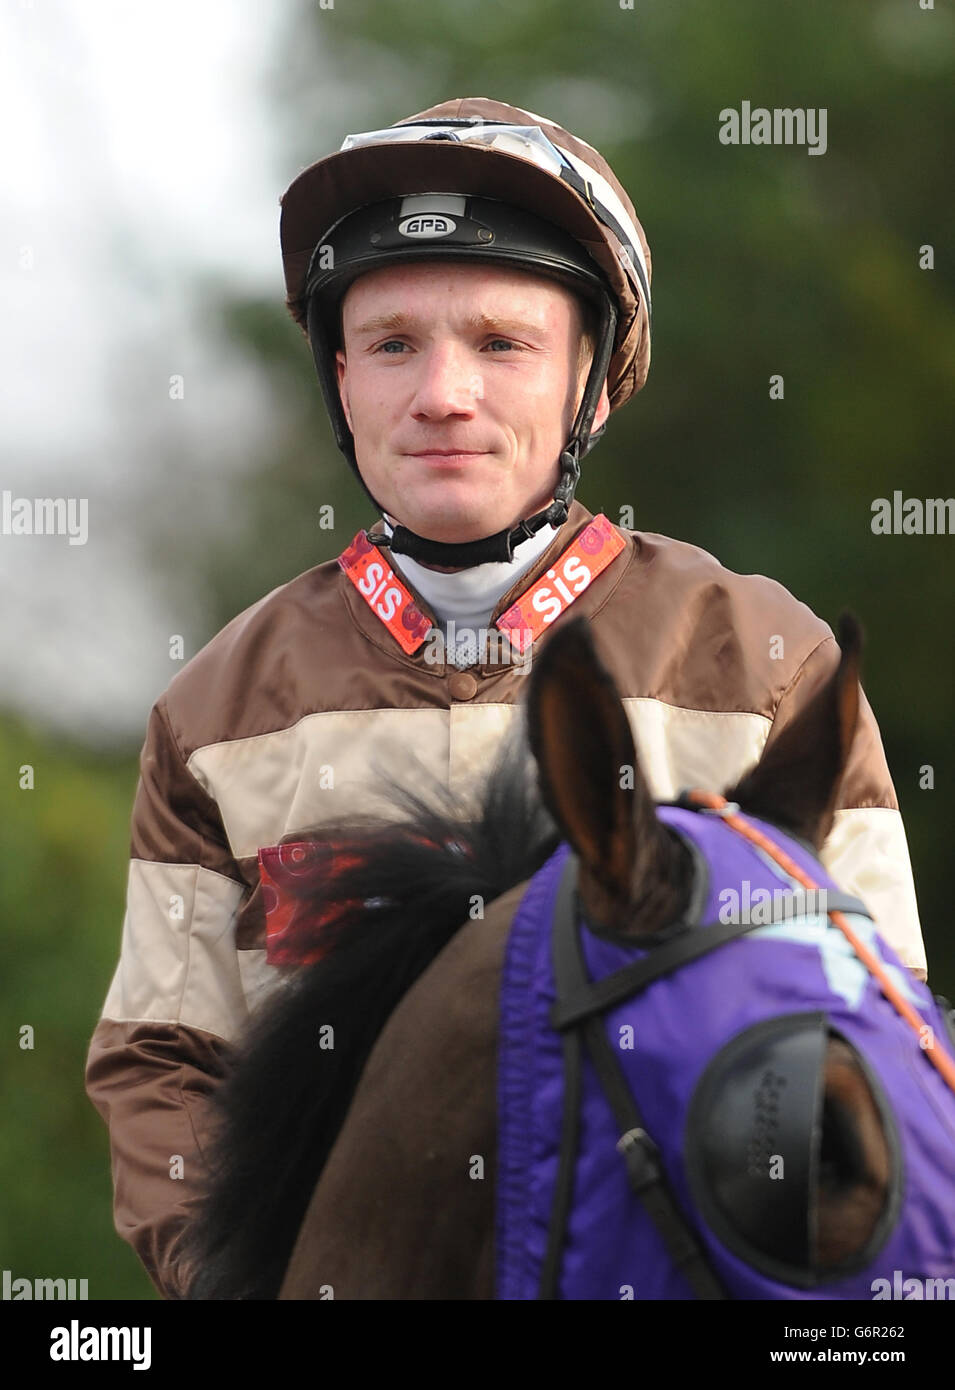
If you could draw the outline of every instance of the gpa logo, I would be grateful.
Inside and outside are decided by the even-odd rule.
[[[428,214],[418,214],[404,218],[398,225],[399,234],[406,237],[420,239],[430,239],[444,237],[455,231],[457,226],[456,222],[451,218],[442,214],[432,213]]]

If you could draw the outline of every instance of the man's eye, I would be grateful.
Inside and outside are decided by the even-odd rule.
[[[503,347],[512,350],[516,348],[517,344],[510,340],[499,338],[500,339],[491,340],[488,345],[492,349]]]
[[[402,352],[406,345],[399,340],[388,340],[378,346],[377,351],[385,352],[389,355],[401,355],[398,353],[388,352],[388,349],[398,348]]]

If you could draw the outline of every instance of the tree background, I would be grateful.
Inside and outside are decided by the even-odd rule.
[[[633,506],[636,529],[673,535],[708,549],[732,570],[772,575],[830,623],[848,606],[867,630],[864,683],[878,718],[907,828],[934,990],[955,996],[947,875],[952,767],[953,536],[873,536],[870,511],[875,497],[944,497],[951,491],[955,349],[952,266],[955,27],[944,3],[928,11],[915,0],[804,0],[798,7],[745,0],[637,0],[634,9],[558,0],[339,1],[288,6],[263,71],[264,98],[286,173],[275,198],[304,166],[336,148],[347,133],[379,127],[453,96],[486,95],[546,114],[599,148],[630,192],[653,254],[654,336],[650,379],[585,463],[578,496],[594,512]],[[107,1135],[82,1090],[84,1056],[118,953],[139,735],[68,739],[12,700],[0,721],[0,830],[4,851],[0,904],[7,946],[2,988],[5,1123],[0,1131],[0,1262],[18,1277],[87,1277],[92,1297],[154,1297],[136,1258],[113,1233]],[[261,431],[251,443],[214,418],[229,465],[218,469],[147,395],[141,364],[115,364],[126,411],[147,417],[138,454],[124,465],[168,502],[123,517],[141,560],[143,592],[159,587],[180,610],[190,656],[237,612],[292,576],[339,553],[369,513],[334,446],[305,340],[285,312],[277,234],[275,293],[244,295],[209,273],[187,285],[206,344],[238,361],[262,393]],[[828,109],[828,151],[813,158],[803,147],[725,147],[718,142],[719,111],[752,105]],[[50,633],[39,624],[19,661],[42,662]],[[20,1050],[17,1030],[27,1022],[37,1030],[34,1051]],[[36,767],[36,789],[20,790],[19,768]],[[319,529],[319,508],[334,505],[336,529]],[[179,667],[157,665],[156,696]],[[769,399],[771,375],[784,376],[784,400]],[[921,246],[934,247],[935,269],[920,269]],[[934,790],[919,788],[922,766],[933,767]],[[165,654],[166,630],[143,636]]]

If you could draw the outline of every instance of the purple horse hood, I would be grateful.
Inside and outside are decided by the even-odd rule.
[[[661,805],[658,817],[691,845],[698,870],[692,932],[737,919],[764,923],[663,975],[602,1017],[603,1029],[662,1161],[672,1197],[727,1297],[745,1299],[871,1299],[936,1295],[911,1291],[955,1276],[955,1096],[920,1048],[920,1040],[885,996],[821,903],[803,902],[796,917],[779,908],[795,886],[777,865],[715,815]],[[497,1298],[539,1298],[560,1159],[565,1083],[562,1037],[549,1018],[556,999],[551,922],[568,848],[562,845],[530,882],[512,925],[502,978],[498,1081]],[[588,1057],[583,1063],[577,1156],[556,1294],[567,1299],[690,1299],[695,1292],[672,1263],[660,1233],[631,1189],[617,1143],[621,1132]],[[818,1143],[792,1144],[794,1115],[809,1139],[821,1132],[821,1049],[832,1031],[856,1052],[881,1117],[889,1154],[888,1195],[873,1233],[856,1259],[824,1272],[809,1259],[808,1191],[817,1171]],[[925,1023],[925,1037],[955,1055],[947,1020],[927,987],[914,980],[865,915],[846,916]],[[587,976],[597,982],[656,950],[582,926],[580,939]],[[787,1086],[759,1049],[775,1036],[804,1051],[813,1085]],[[809,851],[770,825],[753,821],[830,895],[840,892]],[[788,1238],[784,1227],[802,1214],[806,1257],[802,1259],[798,1230]]]

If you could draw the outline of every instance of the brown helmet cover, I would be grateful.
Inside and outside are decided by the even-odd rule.
[[[621,267],[622,243],[597,217],[584,198],[557,177],[515,155],[474,145],[428,141],[424,142],[371,145],[333,154],[304,169],[281,198],[280,235],[289,311],[306,333],[305,279],[314,249],[338,220],[362,206],[392,197],[431,192],[466,193],[509,202],[560,226],[584,246],[603,271],[618,305],[618,325],[607,381],[611,409],[617,409],[645,384],[650,362],[649,310]],[[628,195],[601,154],[546,118],[488,98],[466,98],[444,102],[394,124],[432,119],[477,117],[514,125],[540,126],[550,141],[582,159],[607,180],[635,225],[646,261],[648,280],[651,272],[650,249]]]

